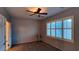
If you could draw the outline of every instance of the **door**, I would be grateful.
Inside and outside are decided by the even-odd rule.
[[[11,49],[11,26],[10,22],[6,20],[5,23],[6,23],[5,28],[6,26],[6,49],[7,51],[10,47]]]
[[[5,38],[4,34],[5,32],[4,27],[5,29],[4,22],[5,20],[1,14],[0,16],[0,51],[4,51],[5,49]]]

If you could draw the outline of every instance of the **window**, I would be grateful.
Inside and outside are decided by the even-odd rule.
[[[48,36],[52,35],[50,33],[50,23],[47,23],[47,36]]]
[[[62,20],[58,21],[56,21],[56,28],[60,28],[61,30],[62,26]]]
[[[56,37],[61,38],[62,38],[62,29],[56,29]]]
[[[61,38],[62,38],[62,20],[58,21],[56,21],[56,37]]]
[[[51,36],[55,36],[55,22],[51,22]]]
[[[72,38],[72,19],[68,18],[70,19],[64,19],[63,24],[63,35],[64,39],[69,40],[73,39]]]
[[[66,41],[71,40],[72,40],[72,18],[70,17],[68,18],[64,18],[63,20],[63,18],[59,20],[53,21],[49,23],[47,23],[47,36],[55,37],[60,39],[60,38],[64,40],[68,40]]]
[[[51,36],[55,37],[62,38],[62,21],[54,21],[56,22],[51,22]]]

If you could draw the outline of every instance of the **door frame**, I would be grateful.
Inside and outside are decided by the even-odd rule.
[[[10,42],[11,38],[10,40],[11,32],[11,25],[10,21],[6,20],[5,23],[5,50],[7,51],[10,47]],[[6,33],[10,34],[8,36],[8,41],[7,38],[7,34]],[[6,25],[8,25],[8,31],[6,26]],[[8,32],[6,32],[7,29]]]
[[[12,44],[11,43],[12,40],[10,36],[11,36],[12,32],[11,34],[11,22],[7,20],[7,18],[4,16],[0,14],[1,24],[2,22],[3,29],[2,34],[3,32],[3,38],[0,40],[4,41],[1,43],[2,45],[1,49],[2,47],[4,48],[0,51],[7,51],[6,48],[6,21],[8,21],[10,24],[10,34],[8,42],[9,41],[8,43],[10,44],[10,48]]]

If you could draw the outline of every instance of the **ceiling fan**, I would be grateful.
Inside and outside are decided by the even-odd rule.
[[[38,15],[36,16],[40,17],[40,15],[47,15],[47,13],[41,13],[39,12],[43,9],[39,8],[34,12],[29,10],[27,10],[25,11],[33,13],[29,16]]]

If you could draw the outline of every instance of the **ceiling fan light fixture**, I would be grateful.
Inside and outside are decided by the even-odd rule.
[[[35,9],[35,8],[32,8],[32,9],[26,10],[27,12],[33,13],[30,15],[31,17],[32,15],[37,15],[39,18],[41,15],[47,15],[47,13],[46,12],[43,12],[45,10],[41,8],[37,8]],[[43,10],[43,11],[42,11]]]

